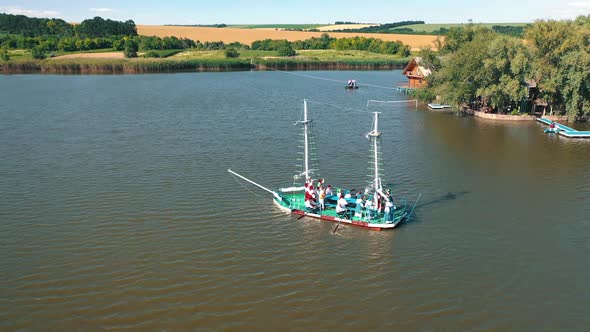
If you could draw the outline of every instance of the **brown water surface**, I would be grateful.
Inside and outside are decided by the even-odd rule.
[[[447,330],[582,331],[589,327],[590,286],[590,141],[577,141],[544,134],[538,123],[504,123],[432,112],[412,104],[368,104],[367,100],[403,100],[408,97],[387,89],[366,86],[347,92],[342,85],[350,78],[377,86],[391,86],[402,77],[400,71],[376,72],[306,72],[300,74],[340,80],[342,84],[279,72],[192,73],[119,76],[89,76],[17,75],[0,77],[0,326],[0,330],[112,330],[369,331]],[[364,186],[367,173],[367,141],[364,136],[371,126],[371,111],[381,111],[385,183],[410,200],[423,193],[412,221],[392,231],[374,232],[342,225],[333,235],[334,224],[290,216],[275,209],[268,194],[227,174],[228,167],[272,188],[289,185],[295,170],[300,130],[292,124],[301,118],[302,98],[308,98],[317,133],[321,172],[327,182],[352,188]]]

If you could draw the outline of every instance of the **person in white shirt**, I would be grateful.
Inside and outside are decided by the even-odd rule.
[[[348,203],[347,202],[344,198],[345,197],[341,194],[336,206],[336,213],[342,218],[346,217],[347,207],[346,207]]]

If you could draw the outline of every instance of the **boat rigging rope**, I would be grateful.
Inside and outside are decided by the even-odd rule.
[[[322,80],[335,82],[347,84],[343,81],[342,80],[332,79],[321,77],[303,74],[275,69],[273,68],[258,64],[254,64],[258,67],[286,74],[303,77]],[[395,88],[389,87],[369,84],[361,83],[357,83],[358,86],[364,86],[384,89],[391,90],[398,90]]]

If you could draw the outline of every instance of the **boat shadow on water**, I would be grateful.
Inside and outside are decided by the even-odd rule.
[[[463,190],[465,191],[460,191],[455,193],[449,192],[438,197],[436,197],[431,200],[417,205],[414,213],[419,213],[421,209],[427,207],[431,207],[441,205],[447,202],[455,200],[464,196],[471,193],[470,191]],[[419,218],[414,218],[413,221],[419,220]]]

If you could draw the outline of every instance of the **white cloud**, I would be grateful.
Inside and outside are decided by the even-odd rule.
[[[114,9],[110,8],[106,8],[102,7],[104,8],[90,8],[90,11],[94,12],[103,13],[107,13],[114,12]]]
[[[567,5],[557,6],[551,9],[552,15],[546,18],[571,20],[581,15],[590,15],[590,0],[581,0],[579,1],[573,1],[567,2]]]
[[[569,1],[568,6],[571,7],[578,9],[583,9],[590,10],[590,1],[576,1],[572,2],[570,2]]]
[[[32,17],[40,17],[44,18],[48,17],[55,17],[60,15],[60,12],[52,10],[47,10],[27,9],[17,6],[0,6],[0,11],[8,14],[19,15],[24,15]]]

